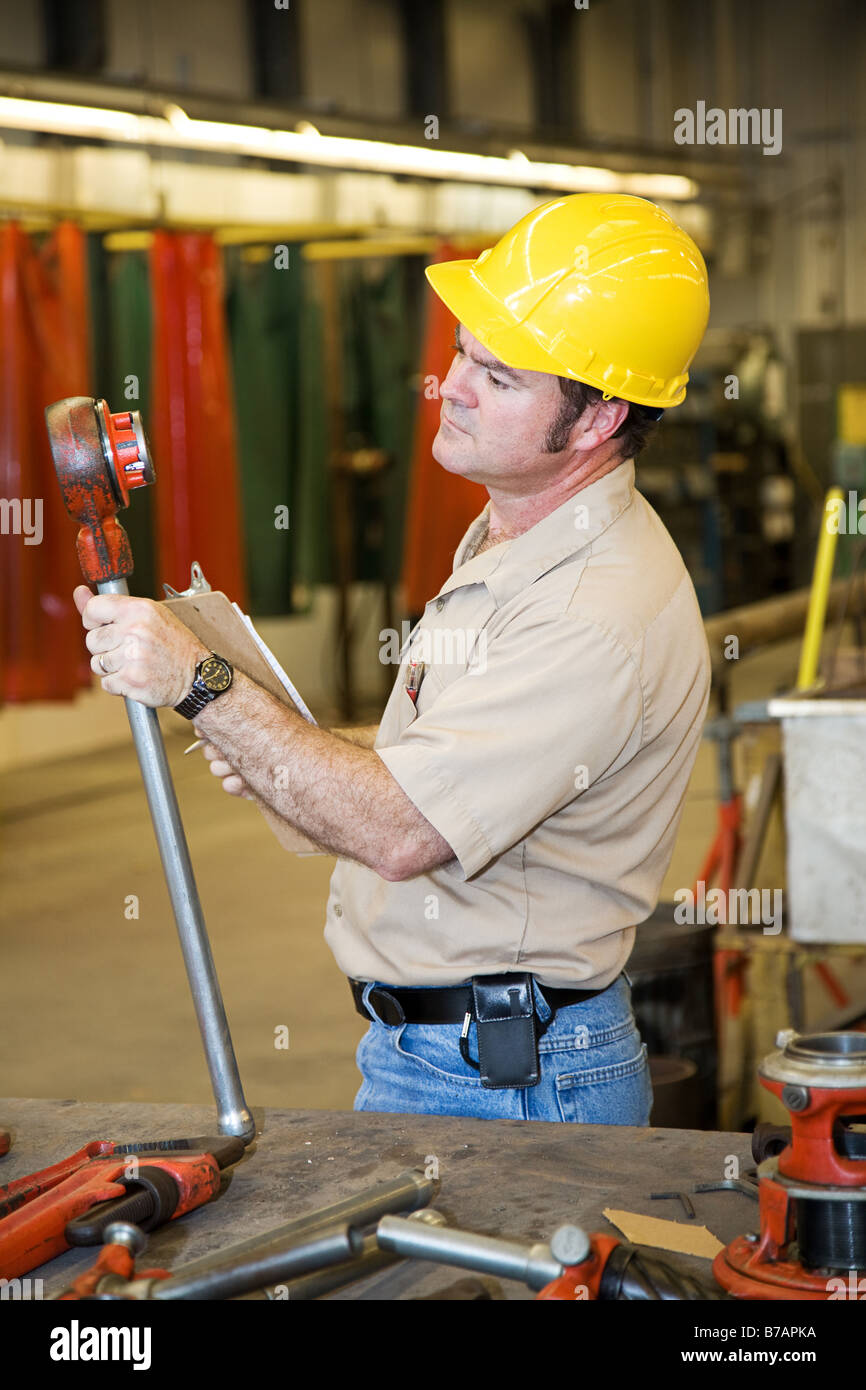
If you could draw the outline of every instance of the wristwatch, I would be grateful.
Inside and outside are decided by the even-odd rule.
[[[176,712],[191,720],[207,705],[231,687],[234,673],[232,665],[225,659],[214,653],[197,663],[195,678],[189,693],[180,704],[174,707]]]

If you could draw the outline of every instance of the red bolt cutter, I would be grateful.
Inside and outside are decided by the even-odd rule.
[[[19,1277],[74,1245],[100,1244],[105,1228],[114,1221],[129,1221],[148,1231],[209,1201],[219,1191],[221,1170],[237,1162],[246,1151],[242,1139],[222,1136],[122,1144],[103,1140],[93,1141],[55,1165],[14,1181],[0,1191],[0,1279]]]

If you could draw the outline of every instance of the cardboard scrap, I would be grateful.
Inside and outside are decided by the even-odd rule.
[[[711,1259],[724,1247],[722,1242],[705,1226],[653,1217],[624,1210],[605,1208],[602,1213],[623,1235],[631,1243]]]

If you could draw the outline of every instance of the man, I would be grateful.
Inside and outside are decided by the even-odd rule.
[[[654,511],[634,488],[634,456],[660,413],[684,399],[688,368],[705,329],[709,307],[704,263],[695,245],[659,208],[629,196],[574,195],[536,209],[475,261],[432,265],[426,275],[457,319],[456,358],[441,389],[441,426],[433,450],[441,467],[484,483],[491,499],[458,548],[453,572],[413,633],[379,729],[329,732],[310,726],[238,672],[226,672],[188,631],[155,602],[75,591],[96,669],[107,692],[182,709],[208,741],[205,754],[228,792],[256,796],[340,859],[331,884],[325,935],[370,1026],[356,1054],[363,1079],[355,1108],[584,1122],[647,1124],[652,1092],[624,971],[638,925],[653,911],[670,857],[709,696],[710,662],[694,589],[676,547]]]

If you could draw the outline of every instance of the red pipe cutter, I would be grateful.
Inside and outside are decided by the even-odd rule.
[[[104,400],[71,396],[47,406],[45,413],[49,442],[65,507],[80,527],[76,543],[83,576],[101,592],[129,596],[127,578],[134,570],[129,540],[115,513],[129,504],[129,490],[154,482],[154,472],[140,416],[137,411],[112,414]],[[191,990],[217,1108],[217,1127],[221,1133],[253,1139],[256,1124],[244,1098],[226,1014],[156,710],[128,697],[125,702]]]
[[[105,1140],[92,1141],[57,1164],[14,1181],[0,1191],[0,1278],[17,1278],[73,1246],[100,1244],[107,1226],[116,1221],[131,1222],[148,1231],[211,1200],[220,1188],[220,1172],[238,1161],[246,1151],[242,1139],[220,1136],[120,1144]]]

